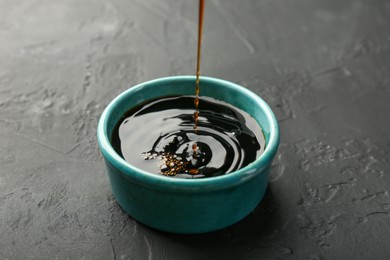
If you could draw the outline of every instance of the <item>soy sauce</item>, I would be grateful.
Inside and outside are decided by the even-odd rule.
[[[230,173],[244,167],[255,160],[263,153],[265,146],[265,141],[261,127],[251,116],[244,111],[225,102],[207,97],[199,97],[200,102],[197,110],[199,113],[197,131],[194,132],[193,115],[195,111],[194,104],[195,96],[171,96],[148,101],[129,110],[121,119],[113,130],[111,142],[116,152],[132,165],[147,172],[180,178],[200,178],[217,176]],[[197,147],[196,153],[193,148],[195,143]]]
[[[200,76],[200,72],[201,54],[202,32],[203,28],[204,6],[204,0],[199,0],[199,9],[198,28],[198,32],[197,53],[197,60],[196,71],[195,92],[195,100],[194,98],[195,111],[193,115],[194,121],[194,130],[196,134],[197,132],[198,120],[199,112],[198,110],[199,102],[200,86],[199,88]],[[195,155],[196,153],[197,147],[195,142],[193,148]]]
[[[251,116],[244,111],[224,102],[207,97],[200,97],[200,72],[202,35],[205,0],[199,0],[199,10],[195,96],[184,96],[166,97],[146,102],[129,110],[118,123],[112,133],[112,144],[115,150],[129,163],[145,171],[180,178],[198,178],[218,176],[232,172],[244,167],[258,158],[264,151],[265,141],[261,127],[257,123]]]

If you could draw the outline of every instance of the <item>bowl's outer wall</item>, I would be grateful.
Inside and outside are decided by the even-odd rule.
[[[151,187],[146,187],[129,179],[124,177],[117,168],[107,161],[106,164],[113,193],[120,206],[131,216],[142,223],[151,227],[161,230],[175,233],[192,234],[208,232],[224,228],[237,222],[249,214],[258,204],[261,200],[266,190],[269,170],[269,168],[249,181],[222,190],[192,193],[176,191],[177,192],[156,190]]]
[[[146,178],[139,174],[134,174],[135,169],[126,169],[124,174],[123,164],[118,163],[103,149],[100,140],[99,144],[105,159],[110,181],[114,195],[120,206],[129,214],[139,221],[154,228],[175,233],[202,233],[221,229],[237,222],[250,213],[258,204],[261,200],[267,187],[269,170],[279,142],[278,126],[274,129],[262,109],[269,109],[267,105],[261,109],[253,98],[254,94],[244,89],[238,90],[228,82],[210,78],[201,78],[200,88],[202,96],[209,96],[227,102],[248,112],[261,126],[266,139],[266,150],[271,130],[277,131],[277,144],[265,158],[266,162],[257,167],[250,167],[243,174],[215,182],[206,182],[211,185],[198,187],[194,182],[198,180],[189,180],[192,185],[175,186],[165,183],[167,179],[151,180],[150,176]],[[108,116],[106,127],[103,131],[98,131],[98,139],[102,137],[101,132],[110,137],[115,126],[125,112],[136,105],[155,98],[173,95],[190,95],[194,93],[195,78],[190,76],[185,76],[161,79],[142,84],[131,91],[124,92],[113,101],[113,105],[102,116]],[[219,183],[215,188],[213,183]]]

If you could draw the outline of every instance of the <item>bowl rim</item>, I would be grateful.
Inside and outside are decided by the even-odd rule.
[[[236,90],[253,99],[264,113],[270,125],[269,130],[270,133],[269,140],[263,153],[256,160],[244,167],[238,170],[225,175],[215,176],[217,177],[191,179],[173,178],[148,172],[134,166],[123,159],[114,149],[111,145],[107,131],[108,118],[115,110],[116,105],[124,100],[129,95],[147,85],[159,84],[167,82],[178,81],[195,81],[196,76],[171,76],[156,79],[144,82],[131,87],[118,95],[107,105],[100,117],[97,129],[97,136],[98,144],[104,158],[122,174],[126,178],[148,186],[157,186],[166,190],[166,188],[178,190],[192,191],[200,189],[204,191],[230,187],[251,179],[271,164],[278,148],[280,136],[278,124],[274,114],[271,109],[265,101],[253,92],[233,82],[211,77],[201,76],[200,80],[204,82],[206,81]]]

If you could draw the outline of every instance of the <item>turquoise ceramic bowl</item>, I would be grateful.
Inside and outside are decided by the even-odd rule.
[[[279,144],[279,128],[274,115],[270,108],[262,99],[252,92],[236,84],[223,80],[207,77],[201,77],[200,83],[201,95],[225,101],[248,112],[261,126],[264,132],[266,143],[265,151],[256,161],[237,171],[223,176],[200,179],[186,179],[172,178],[147,172],[132,166],[116,153],[110,143],[110,137],[115,125],[126,111],[140,103],[155,98],[173,95],[194,95],[195,76],[179,76],[158,79],[137,85],[124,92],[114,99],[106,108],[102,114],[98,125],[97,134],[99,146],[104,157],[113,193],[120,206],[135,219],[148,226],[168,232],[189,234],[209,232],[227,227],[237,222],[249,214],[260,202],[266,190],[270,168]]]

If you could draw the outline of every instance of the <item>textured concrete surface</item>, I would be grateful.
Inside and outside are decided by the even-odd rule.
[[[254,212],[243,221],[227,229],[211,234],[195,236],[182,236],[163,233],[145,227],[123,213],[113,198],[95,136],[97,120],[105,106],[111,99],[131,85],[161,76],[194,74],[196,49],[197,1],[151,0],[66,0],[15,1],[0,0],[0,259],[317,259],[389,259],[390,253],[390,122],[390,2],[385,0],[327,0],[321,1],[299,0],[266,0],[260,1],[208,0],[206,4],[202,73],[240,83],[262,96],[275,111],[281,125],[281,145],[270,178],[269,189],[264,200]]]

